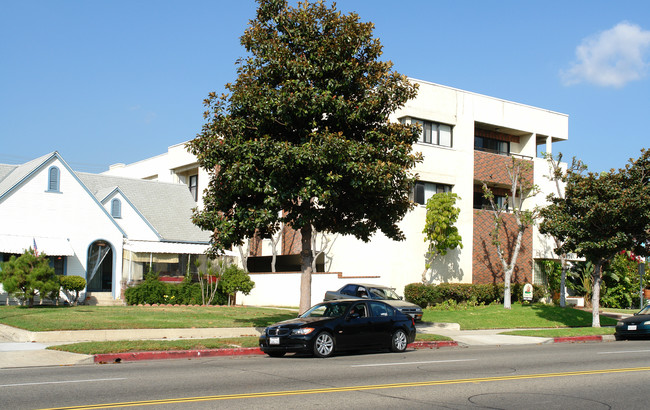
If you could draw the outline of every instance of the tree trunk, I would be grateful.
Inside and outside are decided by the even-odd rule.
[[[511,309],[511,279],[513,270],[513,266],[509,266],[505,271],[504,276],[504,309]]]
[[[566,254],[560,255],[561,269],[561,273],[560,296],[560,307],[564,308],[566,305],[566,275],[568,268]]]
[[[602,278],[602,271],[603,261],[599,261],[594,265],[594,270],[592,274],[592,315],[592,327],[600,328],[599,307],[599,303],[600,293]]]
[[[313,254],[311,248],[311,242],[312,230],[311,225],[307,224],[301,228],[301,243],[302,247],[301,254],[301,270],[302,272],[301,277],[300,300],[299,313],[301,314],[308,310],[311,305],[311,294],[312,270]]]

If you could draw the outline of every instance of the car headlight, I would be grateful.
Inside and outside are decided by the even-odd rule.
[[[624,322],[622,321],[618,321],[616,325],[616,327],[619,327],[624,325]]]
[[[646,321],[642,323],[644,324],[642,325],[646,325],[646,326],[650,325],[650,321]]]
[[[292,332],[292,334],[297,335],[305,335],[309,334],[315,330],[314,328],[300,328],[298,329],[294,329]]]

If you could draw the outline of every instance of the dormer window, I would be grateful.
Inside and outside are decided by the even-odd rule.
[[[50,192],[59,192],[60,190],[60,172],[58,168],[54,166],[53,166],[49,168],[48,175],[48,187],[47,191]]]
[[[121,201],[118,199],[113,199],[111,202],[111,214],[113,218],[121,218]]]

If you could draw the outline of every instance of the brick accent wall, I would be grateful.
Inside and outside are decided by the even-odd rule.
[[[493,228],[493,219],[490,211],[480,210],[474,210],[473,266],[473,283],[504,283],[502,266],[497,254],[496,248],[492,243],[490,233]],[[532,227],[528,227],[524,233],[522,244],[518,257],[516,266],[512,276],[513,282],[523,283],[527,282],[532,283],[532,274],[533,270],[532,261]],[[517,228],[514,215],[508,214],[503,216],[505,222],[501,232],[502,243],[507,244],[507,257],[509,258],[515,243],[517,232]]]
[[[507,167],[511,165],[512,157],[503,155],[480,151],[474,151],[474,181],[483,181],[496,184],[504,184],[510,186],[511,183],[507,173]],[[532,161],[520,159],[515,159],[515,161],[524,161],[532,164],[531,166],[523,169],[526,180],[533,181],[534,175],[533,170]]]
[[[301,238],[301,234],[299,231],[295,230],[289,226],[285,225],[284,227],[282,241],[282,255],[297,255],[301,253],[302,249]]]

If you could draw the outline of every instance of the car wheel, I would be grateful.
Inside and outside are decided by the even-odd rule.
[[[403,330],[399,329],[393,333],[391,340],[391,351],[396,352],[404,352],[406,349],[408,343],[407,336]]]
[[[287,353],[285,352],[266,352],[267,355],[271,357],[282,357]]]
[[[321,332],[316,338],[314,343],[313,352],[315,356],[323,358],[329,357],[333,354],[335,347],[335,343],[333,338],[331,334],[327,332]]]

